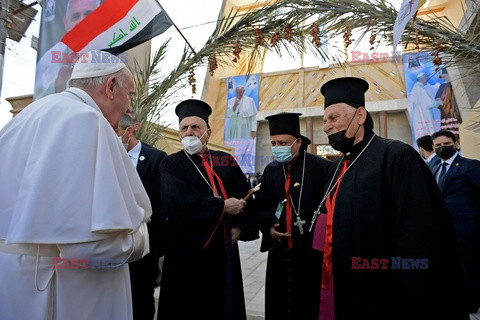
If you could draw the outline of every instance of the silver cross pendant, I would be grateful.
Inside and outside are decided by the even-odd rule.
[[[306,222],[305,220],[301,220],[299,216],[296,216],[296,220],[298,220],[292,224],[295,224],[293,225],[299,228],[299,231],[303,236],[304,232],[303,226]]]

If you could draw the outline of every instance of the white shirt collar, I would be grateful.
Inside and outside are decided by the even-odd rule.
[[[141,143],[139,140],[138,142],[129,152],[128,150],[128,155],[133,159],[138,159],[141,149]]]
[[[426,159],[427,163],[429,163],[436,155],[436,153],[433,153]]]

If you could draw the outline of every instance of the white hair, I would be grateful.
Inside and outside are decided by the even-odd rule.
[[[79,79],[70,79],[68,83],[68,87],[76,87],[84,89],[94,89],[104,85],[109,77],[114,76],[116,77],[120,88],[124,87],[125,80],[128,73],[126,70],[129,70],[125,67],[120,70],[114,73],[107,75],[98,77],[94,77]]]

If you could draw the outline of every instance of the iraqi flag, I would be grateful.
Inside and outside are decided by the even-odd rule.
[[[106,0],[101,4],[96,0],[44,0],[42,6],[42,17],[36,70],[34,99],[65,90],[76,58],[82,53],[95,49],[103,50],[117,55],[146,41],[164,32],[173,24],[157,0]]]
[[[107,0],[94,11],[90,14],[71,30],[60,40],[69,47],[73,52],[81,52],[93,49],[100,49],[115,54],[121,53],[142,43],[166,31],[172,24],[165,12],[156,0]]]

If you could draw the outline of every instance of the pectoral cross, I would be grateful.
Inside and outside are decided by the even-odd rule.
[[[300,234],[304,234],[303,226],[306,222],[305,220],[301,220],[299,216],[296,216],[296,220],[298,220],[292,224],[295,224],[293,225],[299,228],[299,230]]]

